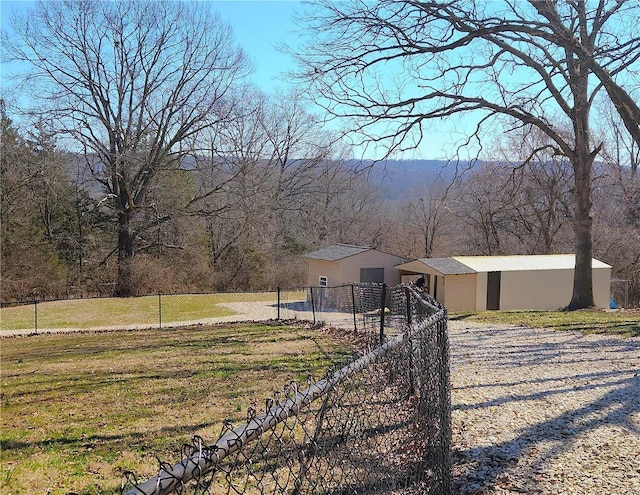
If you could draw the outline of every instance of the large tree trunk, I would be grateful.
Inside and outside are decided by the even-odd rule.
[[[567,309],[571,310],[587,308],[594,306],[592,275],[592,227],[591,204],[591,160],[587,159],[578,164],[574,164],[575,184],[574,192],[575,208],[575,219],[574,223],[575,237],[575,252],[576,258],[574,274],[574,282],[572,298]]]
[[[589,122],[590,100],[588,94],[588,72],[583,62],[578,60],[570,60],[568,65],[574,102],[572,117],[574,136],[574,148],[571,158],[575,183],[574,187],[575,217],[574,221],[575,241],[575,253],[576,259],[574,273],[574,284],[572,298],[567,308],[569,310],[584,309],[594,306],[592,271],[593,246],[592,241],[592,218],[591,185],[592,165],[602,145],[597,146],[594,150],[590,151],[590,131]]]
[[[118,237],[118,271],[114,294],[117,297],[129,297],[134,295],[134,291],[132,271],[133,247],[134,236],[130,225],[131,215],[126,213],[119,212]]]
[[[571,158],[574,175],[574,212],[575,253],[576,259],[574,273],[574,282],[572,298],[567,308],[569,310],[584,309],[594,306],[592,275],[592,258],[593,254],[592,233],[592,215],[591,186],[592,164],[600,149],[600,145],[590,153],[589,124],[589,108],[586,89],[588,80],[583,75],[579,75],[575,78],[580,81],[578,85],[579,89],[575,92],[576,96],[575,113],[573,120],[575,141],[575,148]]]

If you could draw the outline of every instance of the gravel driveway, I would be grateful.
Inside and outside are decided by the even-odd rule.
[[[573,332],[490,326],[452,320],[450,324],[454,482],[454,494],[550,494],[613,495],[640,494],[640,338],[622,338]]]

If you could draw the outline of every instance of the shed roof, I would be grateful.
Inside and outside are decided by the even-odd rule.
[[[306,254],[302,257],[313,259],[328,261],[338,261],[345,258],[359,254],[372,249],[374,249],[368,246],[359,246],[344,244],[335,244]]]
[[[550,255],[524,255],[502,256],[459,256],[452,258],[478,272],[503,271],[524,271],[547,270],[562,270],[575,268],[575,254],[554,254]],[[596,259],[592,259],[592,268],[610,268],[610,266]]]
[[[473,269],[454,258],[423,258],[399,265],[395,267],[402,270],[413,271],[417,273],[423,273],[424,269],[428,267],[443,275],[468,274],[477,272]]]
[[[395,266],[399,269],[411,271],[418,273],[424,273],[424,269],[428,267],[443,275],[453,275],[497,271],[525,271],[571,269],[575,269],[575,254],[556,254],[554,255],[525,255],[503,256],[459,256],[447,258],[426,258],[416,260]],[[592,262],[592,268],[610,268],[610,266],[594,258]]]

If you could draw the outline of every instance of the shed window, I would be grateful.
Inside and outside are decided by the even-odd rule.
[[[384,268],[360,268],[360,283],[384,283]]]
[[[327,287],[328,285],[328,277],[324,276],[320,276],[319,279],[319,286],[322,287]]]

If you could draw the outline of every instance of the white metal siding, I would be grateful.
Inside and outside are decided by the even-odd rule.
[[[565,270],[540,270],[513,272],[502,272],[501,284],[500,305],[500,310],[526,309],[545,310],[556,310],[564,308],[570,303],[573,291],[574,269]],[[609,303],[610,268],[595,268],[592,273],[593,281],[594,303],[597,307],[607,308]]]
[[[328,278],[328,286],[341,285],[341,268],[339,262],[334,262],[319,260],[309,259],[307,260],[308,266],[308,271],[307,284],[310,286],[318,286],[320,276],[324,276]]]
[[[346,258],[341,261],[342,267],[342,281],[339,283],[356,283],[360,282],[360,268],[384,268],[384,282],[388,285],[393,286],[400,283],[400,271],[394,267],[406,260],[404,258],[374,250],[370,250],[360,254]]]
[[[573,284],[573,268],[563,270],[506,271],[501,273],[500,301],[500,310],[530,309],[539,310],[556,310],[566,307],[571,299]]]
[[[476,274],[476,298],[475,311],[482,311],[486,310],[487,303],[488,276],[487,272],[481,272]]]
[[[444,287],[445,293],[444,300],[444,304],[449,310],[456,311],[473,311],[476,307],[476,274],[461,274],[457,275],[448,275],[444,280]],[[440,286],[438,290],[440,291]]]
[[[596,307],[603,309],[609,308],[610,296],[611,272],[611,267],[605,268],[594,269],[592,273],[594,297],[594,303]]]

